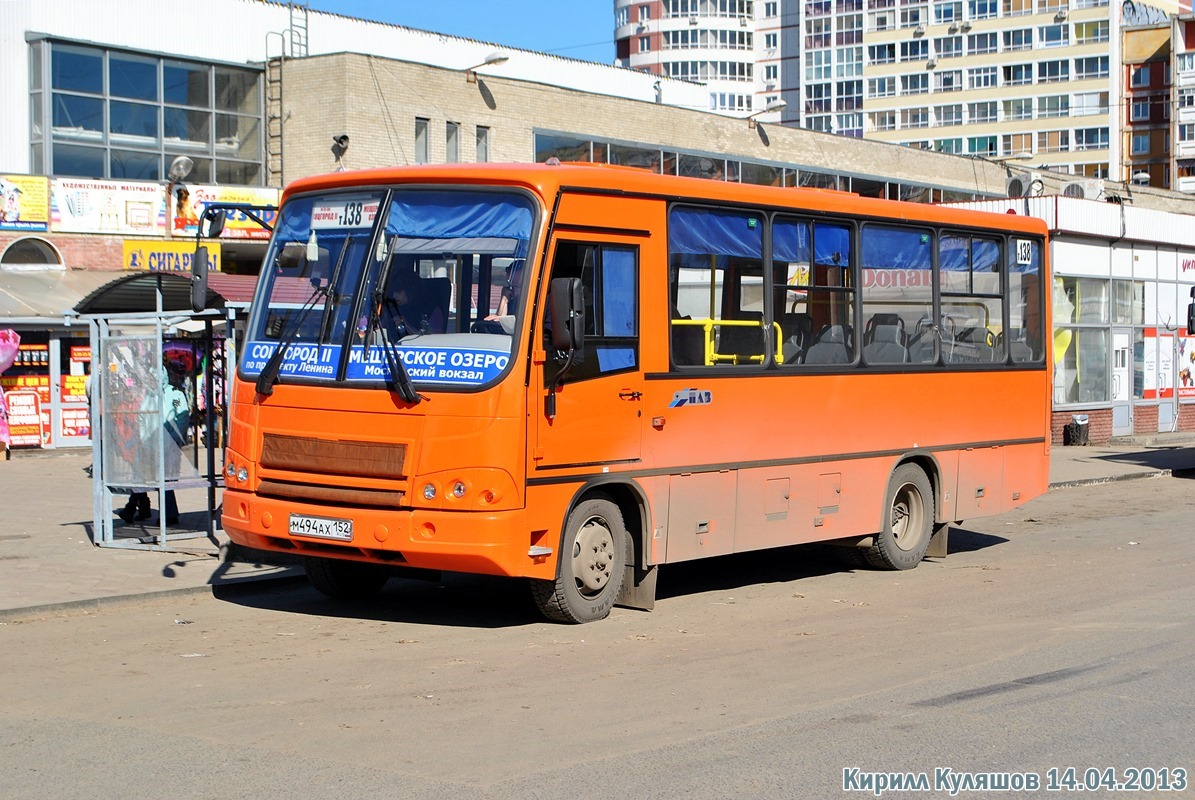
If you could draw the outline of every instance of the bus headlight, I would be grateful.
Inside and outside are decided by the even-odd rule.
[[[434,484],[428,483],[423,488],[423,495],[425,499],[430,501],[435,499],[437,492]]]
[[[246,483],[248,480],[248,472],[246,467],[243,466],[237,469],[236,476],[237,481],[241,483]]]
[[[453,496],[459,499],[463,497],[466,493],[466,485],[462,481],[458,481],[454,484],[453,491]]]

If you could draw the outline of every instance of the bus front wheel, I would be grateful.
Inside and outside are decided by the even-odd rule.
[[[929,479],[921,468],[914,464],[907,463],[899,466],[891,476],[887,490],[883,528],[875,538],[873,545],[863,551],[866,560],[874,568],[894,570],[914,569],[924,558],[933,532],[933,495]]]
[[[568,623],[583,623],[599,620],[608,616],[622,588],[628,556],[629,539],[621,512],[616,504],[605,497],[595,496],[580,502],[568,516],[563,534],[556,581],[531,580],[532,594],[541,613],[550,620]]]
[[[354,561],[307,556],[304,560],[307,575],[313,587],[326,596],[339,599],[366,600],[375,596],[390,578],[389,568],[385,566]]]

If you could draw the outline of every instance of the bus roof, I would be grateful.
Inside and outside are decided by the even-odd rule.
[[[1009,213],[1004,214],[931,204],[873,198],[842,191],[819,188],[765,186],[659,174],[640,168],[591,163],[568,162],[559,164],[529,163],[482,163],[403,166],[338,172],[300,178],[284,189],[282,203],[294,194],[321,190],[392,185],[398,183],[425,184],[516,185],[535,192],[549,203],[560,189],[573,189],[747,206],[761,206],[943,225],[972,226],[1044,236],[1048,228],[1039,218]]]

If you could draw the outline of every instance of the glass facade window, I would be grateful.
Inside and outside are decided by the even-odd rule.
[[[227,182],[261,186],[264,176],[262,75],[259,70],[208,64],[48,40],[30,42],[31,138],[38,170],[54,176],[164,180],[171,160],[180,154],[192,158],[194,166],[187,180],[198,183]]]

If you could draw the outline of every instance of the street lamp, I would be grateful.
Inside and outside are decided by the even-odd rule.
[[[476,70],[482,67],[496,65],[504,63],[509,60],[509,56],[499,52],[493,52],[486,57],[484,61],[480,63],[465,69],[466,79],[468,83],[476,83],[478,78]]]
[[[756,118],[764,114],[779,111],[783,109],[787,106],[787,102],[781,99],[775,99],[767,104],[764,108],[747,116],[749,128],[753,129],[757,127],[757,120]]]

